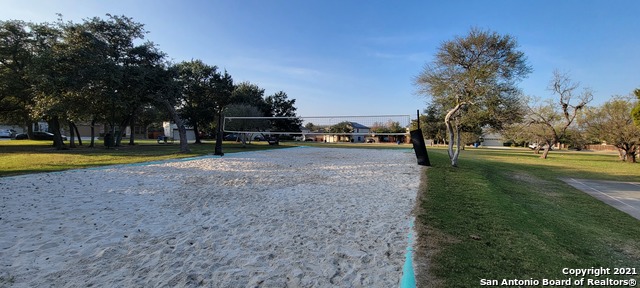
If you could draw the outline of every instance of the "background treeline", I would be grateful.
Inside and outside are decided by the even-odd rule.
[[[50,131],[55,135],[54,145],[59,149],[67,148],[61,137],[61,127],[67,127],[72,137],[69,146],[74,147],[75,123],[91,123],[91,147],[95,136],[94,124],[107,123],[113,139],[113,145],[121,145],[120,127],[146,126],[166,120],[171,120],[179,127],[181,152],[188,152],[185,125],[193,127],[198,144],[202,135],[216,135],[219,121],[225,113],[235,116],[295,116],[295,99],[288,99],[287,94],[281,91],[265,98],[265,90],[250,82],[234,83],[230,74],[200,60],[171,63],[166,55],[152,42],[144,38],[148,34],[143,25],[126,16],[116,16],[107,14],[105,18],[95,17],[76,23],[60,19],[53,23],[35,23],[16,20],[0,21],[0,123],[18,123],[28,128],[28,135],[32,135],[32,123],[42,120],[48,122]],[[132,134],[128,143],[135,144]]]
[[[621,160],[636,162],[636,156],[640,151],[640,89],[633,91],[634,96],[614,96],[600,106],[592,106],[593,92],[587,88],[583,88],[566,73],[555,70],[547,88],[553,94],[552,98],[545,100],[525,96],[516,85],[532,71],[523,52],[519,50],[515,38],[509,35],[501,35],[496,32],[474,28],[467,35],[442,43],[432,61],[426,64],[423,70],[414,80],[419,92],[430,100],[424,115],[420,119],[425,137],[440,143],[447,142],[452,166],[456,166],[460,149],[463,145],[481,141],[480,137],[488,132],[498,133],[513,146],[532,144],[537,154],[543,148],[542,158],[546,158],[553,145],[561,144],[579,150],[584,148],[586,144],[605,143],[618,147]],[[453,149],[454,141],[458,149]]]

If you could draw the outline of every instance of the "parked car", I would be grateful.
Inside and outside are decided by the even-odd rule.
[[[366,143],[375,143],[375,139],[371,138],[370,138],[366,140]]]
[[[231,141],[237,141],[238,139],[238,135],[236,134],[231,134],[224,136],[224,140]]]
[[[16,137],[16,131],[12,129],[3,129],[1,130],[0,131],[0,138],[12,138]]]
[[[533,150],[536,150],[534,149],[538,148],[539,143],[538,145],[538,143],[533,143],[528,146],[528,147]],[[549,146],[545,144],[539,148],[542,150],[545,149]],[[553,150],[553,146],[552,148],[551,146],[549,150]]]
[[[33,133],[33,139],[31,140],[53,140],[54,138],[54,134],[49,132],[35,131]],[[16,141],[17,140],[24,140],[29,139],[28,134],[24,133],[15,136]],[[67,137],[63,135],[62,140],[66,141]]]

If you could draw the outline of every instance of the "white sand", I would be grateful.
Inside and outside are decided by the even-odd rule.
[[[132,166],[117,166],[0,178],[0,278],[0,286],[29,287],[103,287],[157,287],[161,286],[254,287],[396,287],[400,280],[409,229],[408,225],[417,192],[420,169],[411,150],[383,150],[316,148],[294,148],[288,149],[230,154],[224,156]]]

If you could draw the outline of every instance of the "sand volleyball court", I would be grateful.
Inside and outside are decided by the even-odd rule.
[[[0,268],[1,286],[18,287],[289,287],[394,287],[399,283],[407,244],[408,226],[418,187],[420,169],[411,150],[384,150],[317,148],[292,148],[287,149],[229,154],[223,157],[206,157],[184,160],[28,175],[0,178]]]

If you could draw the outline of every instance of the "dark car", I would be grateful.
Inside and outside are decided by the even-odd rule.
[[[238,135],[236,134],[231,134],[224,136],[224,140],[231,141],[237,141],[238,139]]]
[[[33,139],[31,140],[53,140],[54,138],[54,134],[49,132],[35,131],[33,133]],[[23,133],[21,134],[16,135],[15,139],[18,140],[24,140],[29,139],[27,133]],[[63,135],[62,139],[66,141],[67,137]]]

